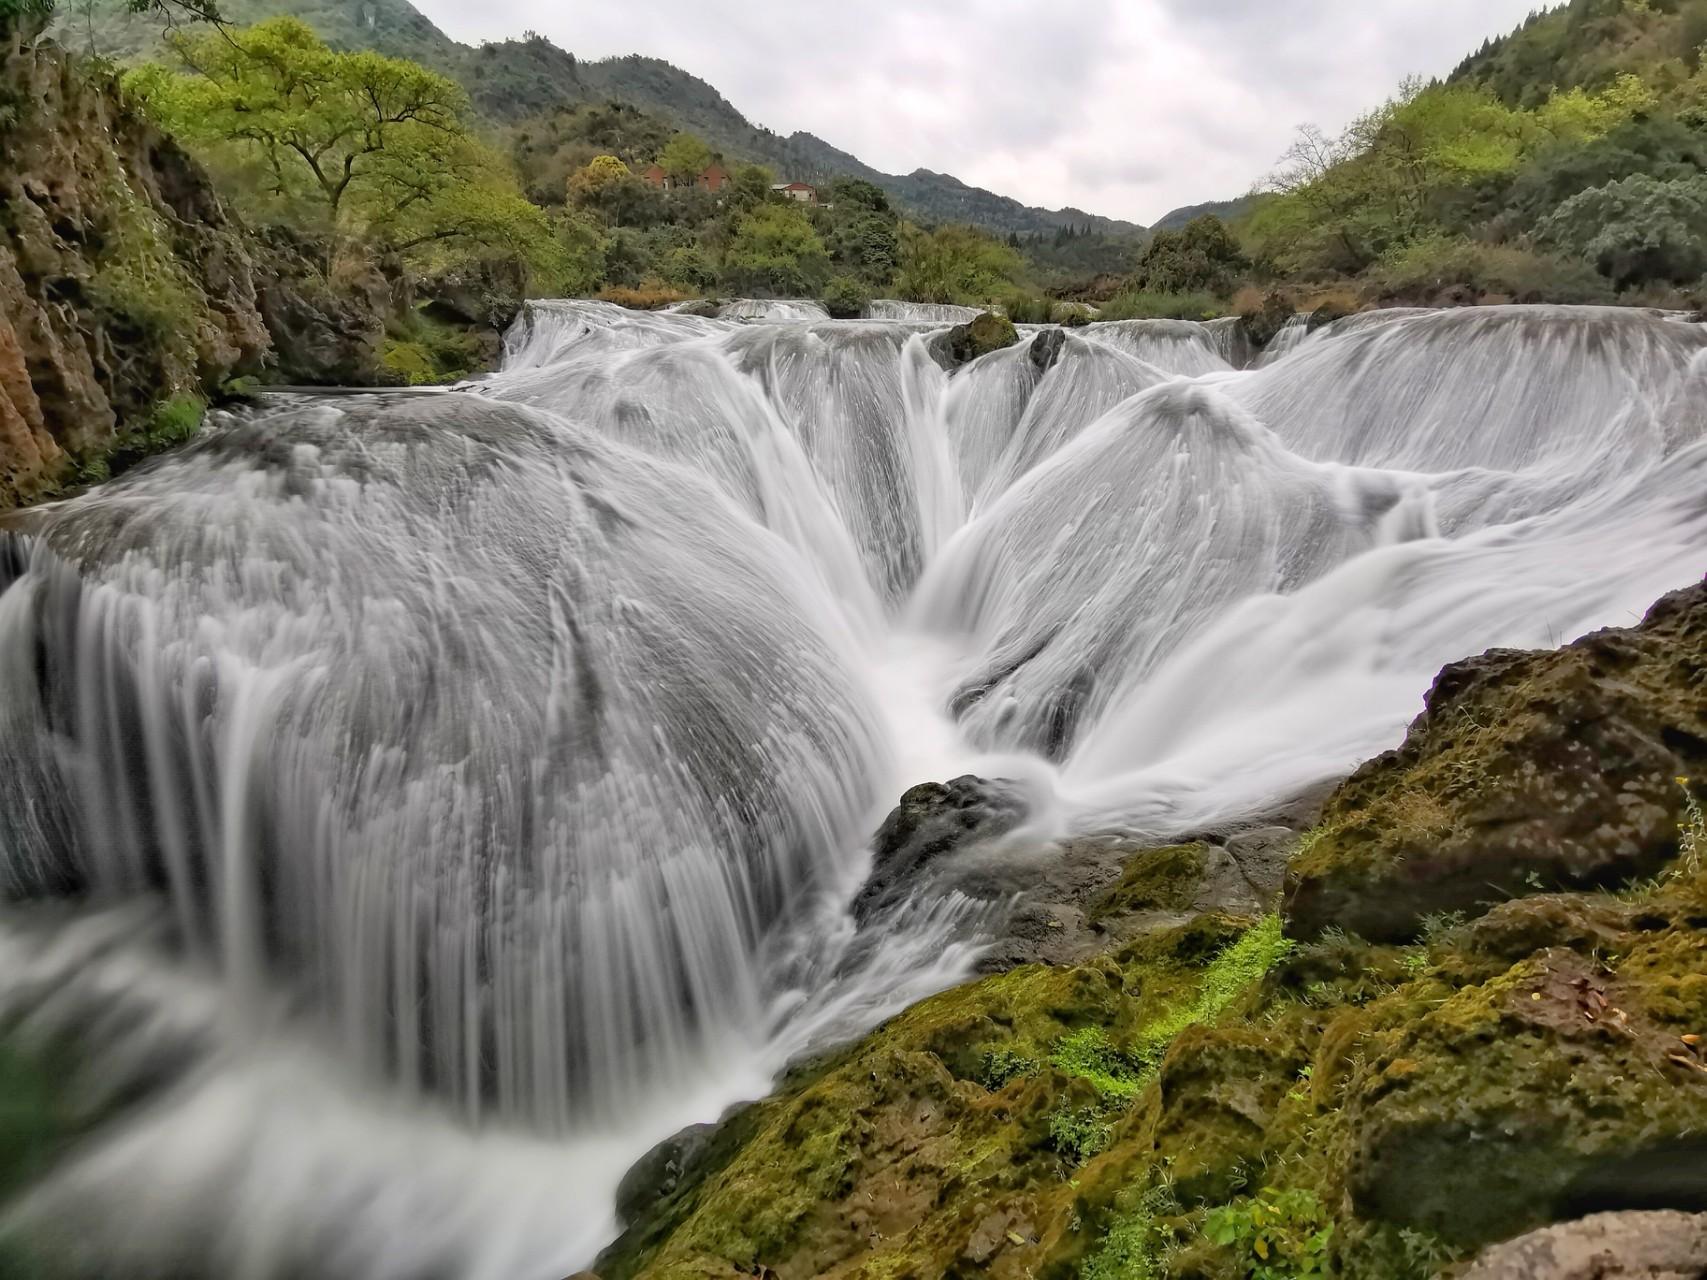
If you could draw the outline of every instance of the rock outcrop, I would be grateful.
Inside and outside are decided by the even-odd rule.
[[[1375,847],[1415,817],[1404,797],[1421,789],[1443,842],[1421,852],[1480,841],[1479,873],[1504,887],[1492,907],[1472,900],[1462,916],[1427,915],[1469,873],[1449,859],[1414,888],[1401,859],[1364,861],[1335,887],[1341,920],[1395,923],[1361,938],[1327,918],[1303,938],[1288,938],[1271,906],[1294,833],[1283,827],[1142,850],[1109,836],[1076,840],[1032,861],[1026,898],[1048,926],[1030,959],[916,1005],[853,1045],[804,1067],[673,1168],[666,1152],[662,1194],[598,1265],[608,1279],[724,1274],[956,1277],[1117,1276],[1233,1280],[1297,1258],[1344,1280],[1428,1280],[1474,1262],[1476,1280],[1550,1280],[1703,1274],[1693,1215],[1707,1204],[1707,823],[1681,797],[1647,788],[1650,768],[1700,759],[1694,719],[1703,712],[1702,587],[1662,600],[1640,629],[1604,633],[1553,653],[1493,654],[1446,671],[1405,748],[1366,767],[1330,801],[1320,834],[1291,856],[1292,889],[1324,871],[1323,850],[1353,811]],[[917,835],[987,801],[924,788],[891,822]],[[965,853],[952,846],[922,861],[932,884]],[[1542,833],[1516,840],[1497,811]],[[1499,715],[1462,724],[1455,713],[1490,708]],[[1581,847],[1603,863],[1558,855]]]
[[[986,354],[1014,345],[1018,340],[1018,333],[1010,319],[995,312],[984,312],[968,322],[955,326],[932,339],[928,348],[931,355],[944,370],[951,372]]]
[[[203,398],[233,374],[259,371],[269,343],[257,305],[254,271],[241,228],[227,215],[203,171],[173,142],[127,106],[109,74],[83,66],[49,43],[34,48],[0,46],[0,507],[18,505],[54,491],[83,468],[98,467],[123,433],[146,430],[152,412],[177,398]]]
[[[1707,583],[1666,597],[1636,629],[1599,631],[1555,652],[1494,651],[1443,669],[1402,746],[1365,764],[1329,798],[1319,825],[1289,871],[1285,908],[1290,933],[1307,939],[1332,926],[1381,942],[1415,938],[1427,917],[1443,913],[1479,914],[1506,898],[1545,889],[1617,886],[1652,874],[1675,856],[1690,783],[1707,772]]]

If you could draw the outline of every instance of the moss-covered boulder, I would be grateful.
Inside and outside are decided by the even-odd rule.
[[[1667,596],[1636,629],[1599,631],[1555,652],[1494,651],[1444,669],[1402,746],[1365,764],[1329,798],[1318,826],[1289,867],[1284,910],[1293,935],[1311,938],[1332,925],[1372,940],[1409,940],[1432,913],[1479,913],[1512,896],[1558,888],[1612,886],[1654,873],[1677,854],[1689,783],[1707,771],[1707,588],[1707,583]]]
[[[1014,345],[1018,340],[1018,334],[1011,320],[997,312],[984,312],[969,322],[956,326],[935,337],[929,345],[930,354],[945,370],[952,371],[984,355]]]

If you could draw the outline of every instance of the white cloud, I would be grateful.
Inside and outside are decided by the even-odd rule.
[[[637,52],[666,59],[710,82],[754,122],[784,133],[805,129],[887,172],[935,169],[1037,205],[1071,206],[1150,223],[1174,206],[1240,194],[1270,168],[1300,122],[1336,127],[1385,98],[1406,75],[1442,75],[1486,37],[1512,28],[1537,0],[1119,0],[963,0],[952,6],[915,0],[725,0],[656,0],[566,5],[553,0],[416,0],[417,6],[455,38],[476,42],[537,30],[583,59]]]

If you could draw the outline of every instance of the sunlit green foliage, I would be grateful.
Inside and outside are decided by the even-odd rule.
[[[830,277],[831,264],[824,246],[805,211],[791,201],[761,205],[739,221],[724,258],[723,277],[725,286],[735,292],[778,297],[816,297]]]
[[[699,138],[689,133],[676,133],[656,157],[656,162],[672,179],[689,184],[711,164],[713,157],[711,149]]]
[[[1227,1249],[1234,1259],[1238,1274],[1246,1280],[1311,1280],[1328,1275],[1328,1247],[1334,1232],[1330,1216],[1314,1193],[1301,1189],[1266,1188],[1256,1195],[1213,1210],[1205,1219],[1204,1234],[1210,1241]]]
[[[904,222],[900,236],[900,258],[897,286],[900,296],[920,302],[981,305],[1014,288],[1023,275],[1023,260],[1013,248],[974,228],[950,224],[931,233]]]
[[[370,52],[334,52],[298,19],[276,18],[245,30],[173,34],[170,44],[184,69],[145,65],[125,78],[126,87],[162,125],[203,151],[218,168],[238,167],[257,186],[239,190],[251,207],[266,217],[290,210],[314,209],[321,227],[338,235],[358,235],[435,262],[456,249],[511,255],[544,280],[565,272],[563,249],[543,212],[524,198],[502,161],[472,135],[463,91],[446,78],[413,63]]]

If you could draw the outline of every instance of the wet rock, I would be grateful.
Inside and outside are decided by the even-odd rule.
[[[1026,807],[1012,784],[964,775],[945,784],[925,783],[908,790],[872,839],[873,865],[869,878],[853,903],[853,915],[862,923],[911,897],[919,883],[943,857],[1012,831],[1025,817]]]
[[[1285,904],[1289,933],[1308,938],[1333,925],[1376,942],[1414,938],[1431,913],[1481,914],[1507,898],[1562,889],[1614,886],[1654,874],[1676,856],[1687,795],[1679,777],[1700,778],[1707,761],[1707,583],[1665,597],[1636,629],[1599,631],[1555,652],[1494,651],[1443,669],[1402,746],[1363,765],[1328,799],[1320,824],[1288,870]]]
[[[928,348],[931,355],[944,370],[951,372],[986,354],[1014,345],[1018,340],[1018,334],[1012,322],[1006,317],[993,312],[985,312],[966,323],[954,327],[932,339]]]
[[[527,282],[520,261],[483,259],[441,271],[421,283],[417,290],[425,300],[425,312],[439,320],[496,334],[508,328],[520,313],[526,293]]]
[[[1602,1214],[1541,1229],[1486,1250],[1462,1276],[1460,1280],[1612,1280],[1616,1277],[1639,1277],[1643,1280],[1697,1280],[1707,1273],[1707,1216],[1670,1212]]]
[[[721,314],[722,303],[715,299],[695,299],[681,304],[676,310],[677,314],[707,318],[716,318]]]
[[[1241,329],[1254,348],[1263,349],[1297,314],[1296,309],[1287,298],[1276,292],[1270,292],[1264,298],[1259,308],[1239,314],[1238,321]]]
[[[1060,328],[1047,328],[1038,333],[1029,345],[1028,354],[1033,365],[1041,372],[1045,372],[1057,362],[1066,343],[1067,334]]]
[[[1315,308],[1310,314],[1306,323],[1306,333],[1314,333],[1317,329],[1355,313],[1352,309],[1335,302],[1327,302]]]
[[[619,1222],[625,1229],[661,1200],[673,1195],[692,1172],[697,1162],[705,1155],[718,1131],[717,1124],[697,1124],[686,1128],[660,1143],[639,1160],[621,1180],[616,1195],[616,1208]]]

